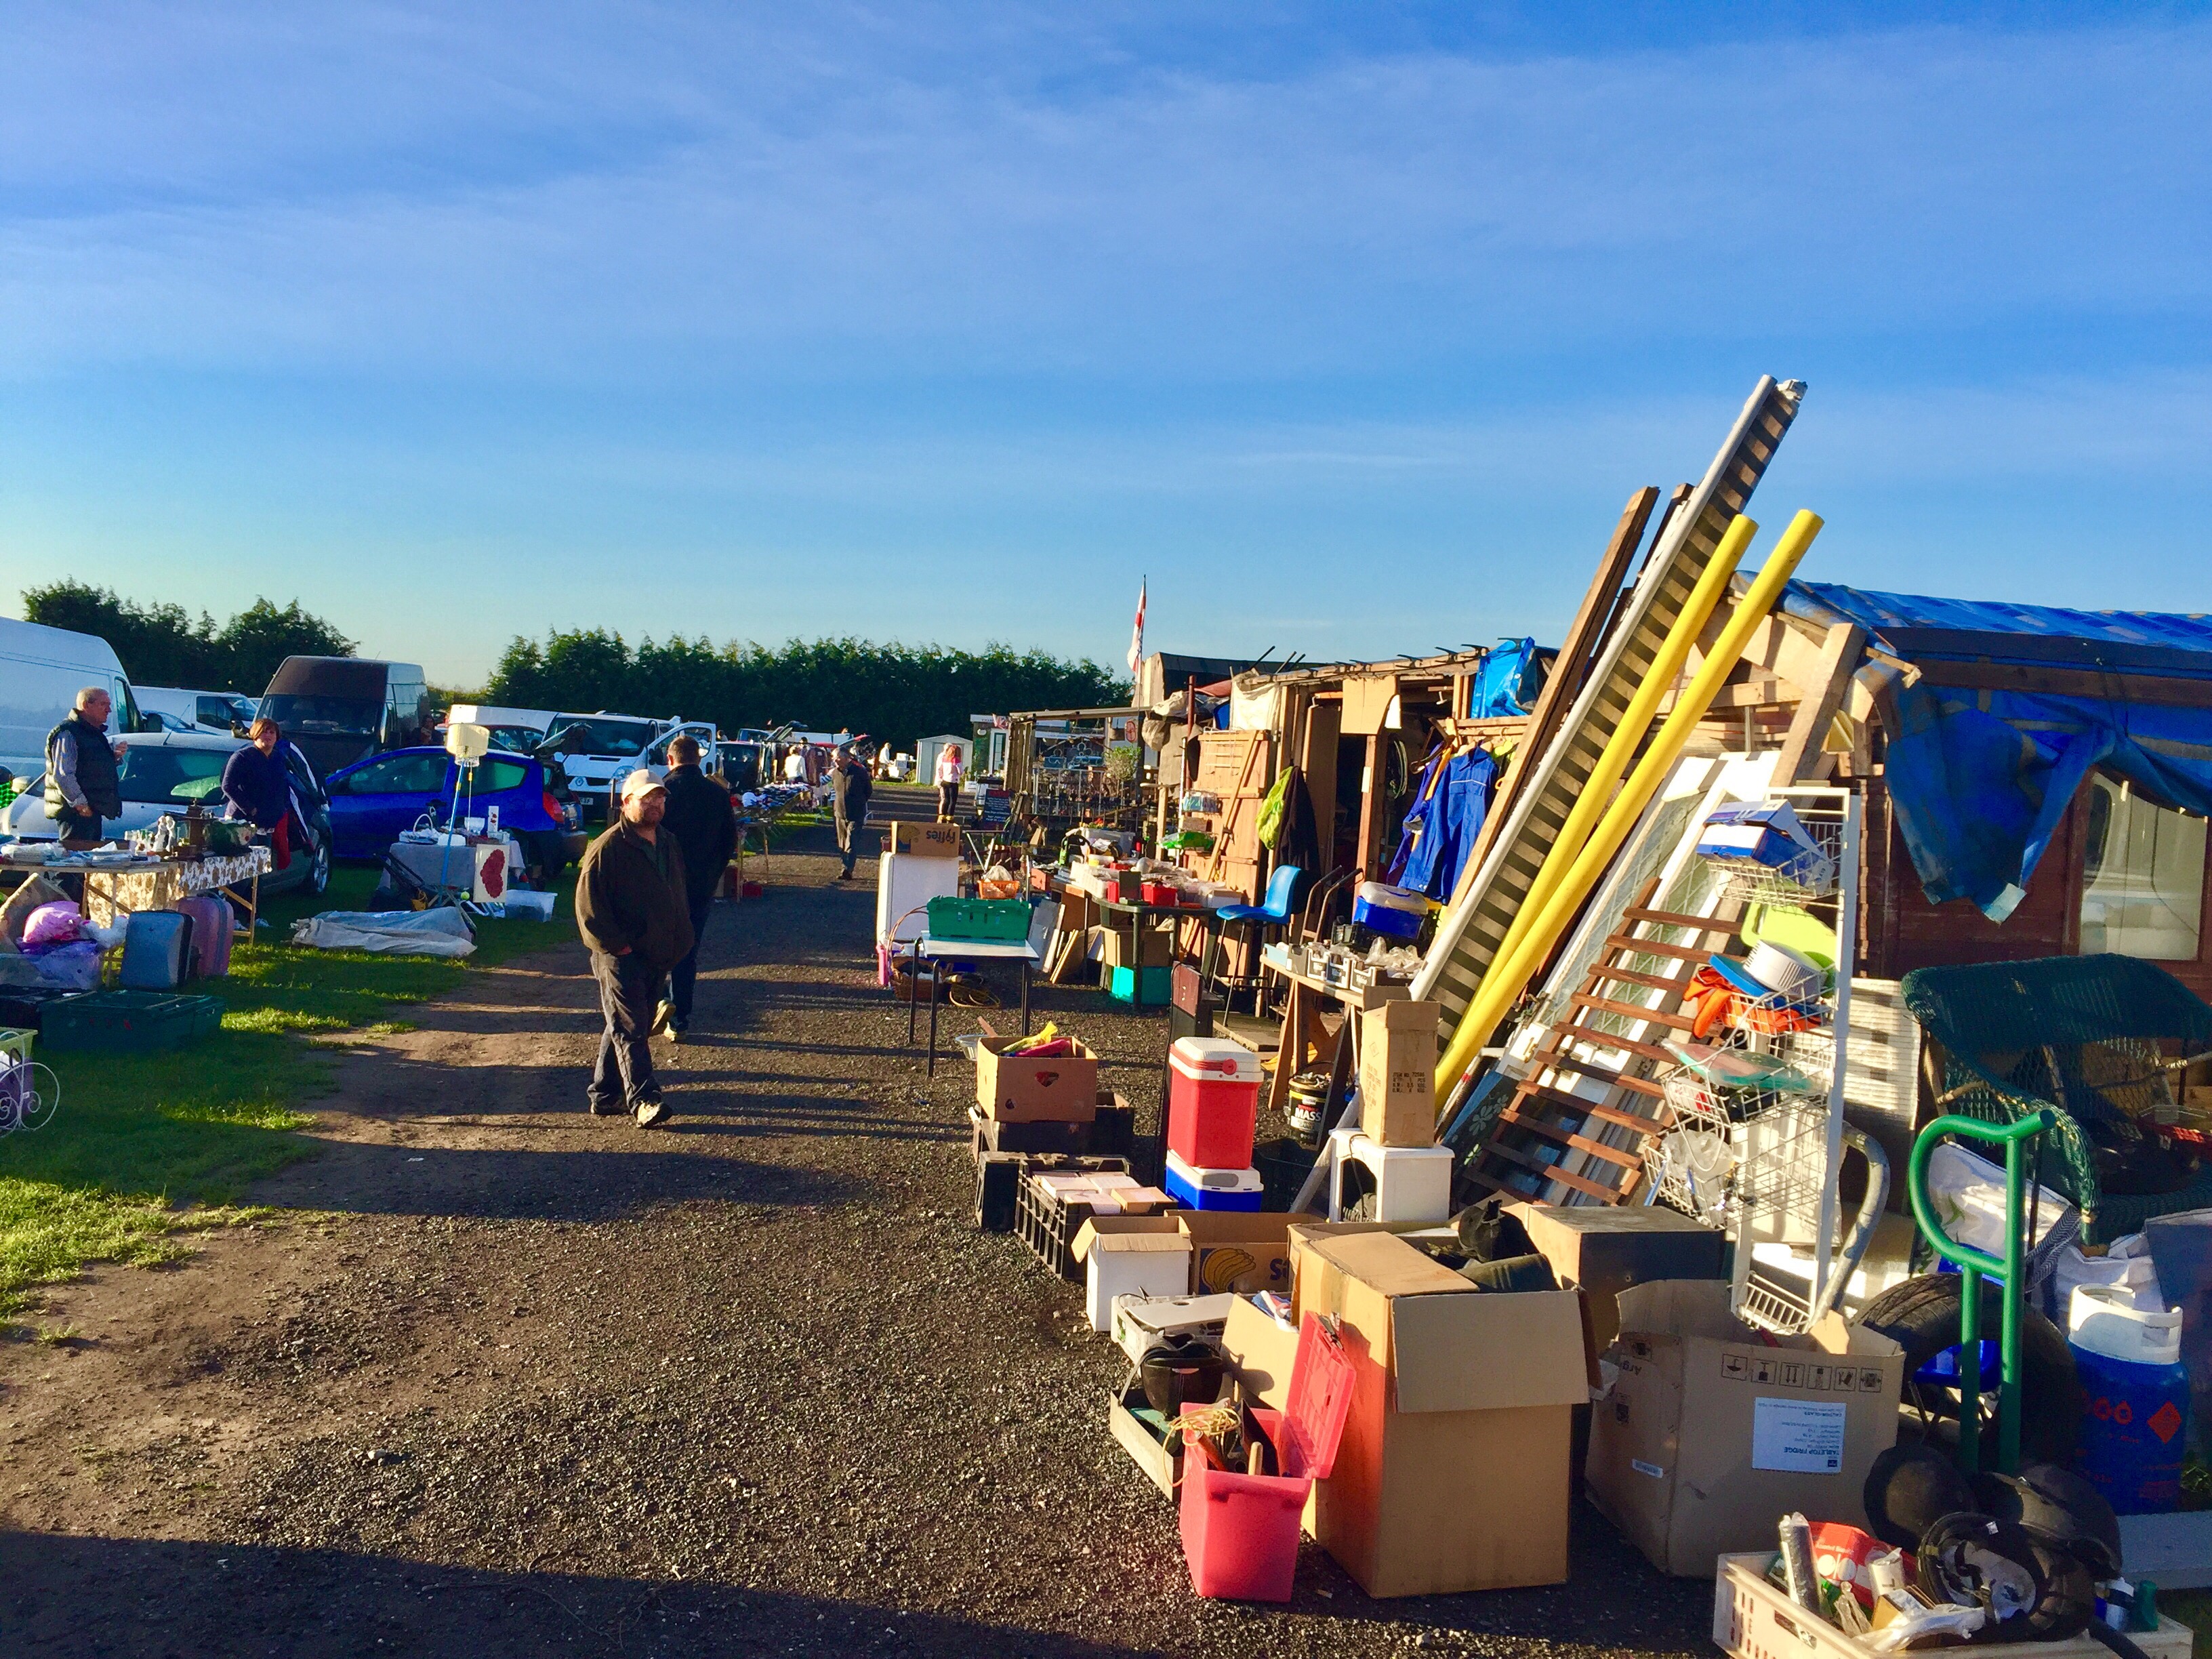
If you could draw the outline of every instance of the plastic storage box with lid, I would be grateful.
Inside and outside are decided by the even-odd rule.
[[[1302,1322],[1285,1409],[1279,1413],[1256,1406],[1246,1407],[1276,1449],[1279,1474],[1249,1474],[1225,1469],[1210,1446],[1186,1431],[1183,1478],[1179,1504],[1180,1530],[1194,1590],[1203,1596],[1287,1602],[1292,1594],[1303,1510],[1315,1482],[1330,1475],[1352,1403],[1356,1376],[1352,1363],[1314,1314]]]
[[[1013,943],[1027,939],[1031,921],[1031,908],[1025,899],[973,899],[957,897],[933,897],[927,903],[928,929],[932,939]]]
[[[1258,1055],[1242,1045],[1222,1038],[1182,1037],[1170,1046],[1167,1145],[1187,1165],[1199,1169],[1243,1169],[1252,1165],[1261,1073]]]
[[[1439,1222],[1449,1218],[1454,1153],[1449,1146],[1390,1146],[1379,1144],[1359,1130],[1347,1127],[1332,1130],[1333,1172],[1329,1194],[1329,1219],[1341,1220],[1354,1170],[1364,1170],[1374,1196],[1373,1214],[1364,1218],[1380,1222]]]
[[[1192,1166],[1170,1150],[1167,1156],[1164,1186],[1171,1200],[1188,1209],[1256,1212],[1264,1208],[1264,1183],[1256,1168],[1227,1169]]]
[[[1430,904],[1427,897],[1417,892],[1378,882],[1362,882],[1355,890],[1352,921],[1386,936],[1409,939],[1418,936]]]

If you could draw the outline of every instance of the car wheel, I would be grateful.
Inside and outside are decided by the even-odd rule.
[[[318,836],[315,840],[306,888],[310,894],[320,896],[327,890],[331,871],[331,857],[328,842]]]

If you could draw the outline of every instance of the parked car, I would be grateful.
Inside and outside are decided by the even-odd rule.
[[[97,636],[0,617],[0,763],[19,780],[44,772],[46,734],[71,714],[78,690],[93,684],[107,688],[114,705],[107,726],[112,736],[129,737],[145,724],[117,655],[106,641]]]
[[[177,688],[135,686],[137,705],[142,711],[166,715],[181,722],[181,729],[205,731],[236,736],[235,728],[253,720],[256,710],[255,699],[241,694]]]
[[[255,711],[278,722],[287,738],[301,748],[319,777],[325,777],[371,755],[419,744],[435,716],[422,668],[414,665],[352,658],[294,656],[283,659]]]
[[[118,770],[124,809],[121,817],[103,821],[103,833],[111,838],[149,828],[164,813],[184,813],[195,800],[211,814],[221,816],[226,809],[220,790],[221,775],[231,755],[245,746],[245,739],[203,732],[181,733],[165,731],[131,735]],[[289,867],[264,875],[261,890],[272,893],[300,889],[317,895],[326,890],[332,853],[332,826],[325,794],[301,756],[287,751],[293,783],[307,827],[307,846],[294,848]],[[0,832],[25,840],[58,840],[58,827],[46,811],[43,769],[0,815]]]
[[[453,812],[458,768],[442,747],[416,746],[381,754],[335,772],[325,780],[336,854],[346,859],[381,860],[398,836],[427,816],[442,824]],[[487,816],[495,806],[501,830],[515,835],[531,864],[554,872],[582,850],[572,813],[549,790],[545,764],[534,757],[495,751],[483,757],[462,789],[461,817]]]
[[[547,763],[556,789],[574,803],[587,821],[604,820],[610,785],[635,769],[648,748],[678,722],[600,712],[590,714],[559,714],[545,741],[532,752]]]

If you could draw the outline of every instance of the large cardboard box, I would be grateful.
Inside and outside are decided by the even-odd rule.
[[[1727,1271],[1724,1235],[1674,1210],[1658,1205],[1557,1206],[1518,1200],[1504,1207],[1521,1221],[1536,1250],[1544,1256],[1563,1285],[1584,1291],[1595,1349],[1602,1354],[1620,1332],[1617,1296],[1637,1285],[1659,1280],[1725,1279]]]
[[[886,850],[894,854],[923,857],[959,859],[963,849],[961,830],[956,823],[893,821],[887,826]]]
[[[1000,1051],[1022,1039],[987,1037],[979,1041],[976,1055],[977,1103],[986,1117],[1009,1123],[1049,1120],[1087,1124],[1097,1114],[1098,1062],[1095,1053],[1078,1042],[1073,1055],[1040,1059],[1004,1056]]]
[[[1221,1211],[1179,1211],[1176,1220],[1193,1246],[1191,1293],[1234,1291],[1248,1295],[1269,1290],[1287,1295],[1291,1289],[1289,1227],[1319,1219],[1310,1215]]]
[[[1425,1146],[1434,1142],[1437,1130],[1433,1078],[1437,1062],[1437,1032],[1441,1006],[1432,1001],[1396,1000],[1364,1012],[1360,1064],[1361,1129],[1372,1141],[1385,1146]]]
[[[1675,1576],[1712,1577],[1722,1554],[1771,1548],[1777,1516],[1792,1510],[1865,1528],[1862,1489],[1872,1460],[1894,1442],[1902,1379],[1902,1352],[1894,1341],[1831,1316],[1807,1336],[1771,1339],[1732,1318],[1726,1283],[1672,1280],[1632,1287],[1619,1297],[1622,1331],[1609,1354],[1620,1368],[1609,1392],[1594,1406],[1586,1479],[1590,1498],[1656,1566]]]
[[[1107,924],[1102,930],[1103,940],[1103,964],[1106,969],[1166,966],[1173,960],[1174,929],[1150,925],[1133,927],[1126,916]]]
[[[1571,1425],[1573,1407],[1589,1399],[1577,1293],[1485,1293],[1392,1233],[1295,1228],[1296,1308],[1339,1317],[1357,1377],[1349,1418],[1333,1474],[1315,1487],[1313,1534],[1371,1596],[1385,1597],[1562,1583],[1568,1577]]]

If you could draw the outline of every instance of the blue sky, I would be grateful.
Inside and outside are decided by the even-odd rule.
[[[1150,577],[1155,647],[1379,656],[1527,631],[1556,640],[1629,491],[1698,475],[1759,373],[1806,379],[1810,394],[1753,510],[1771,527],[1806,505],[1829,520],[1805,574],[1869,586],[2098,607],[2212,610],[2212,13],[2202,7],[1122,5],[406,6],[15,4],[0,14],[0,609],[24,586],[65,574],[225,614],[259,593],[325,613],[374,653],[420,659],[448,682],[478,679],[511,634],[576,625],[769,640],[836,631],[969,646],[996,639],[1119,663],[1139,572]]]

